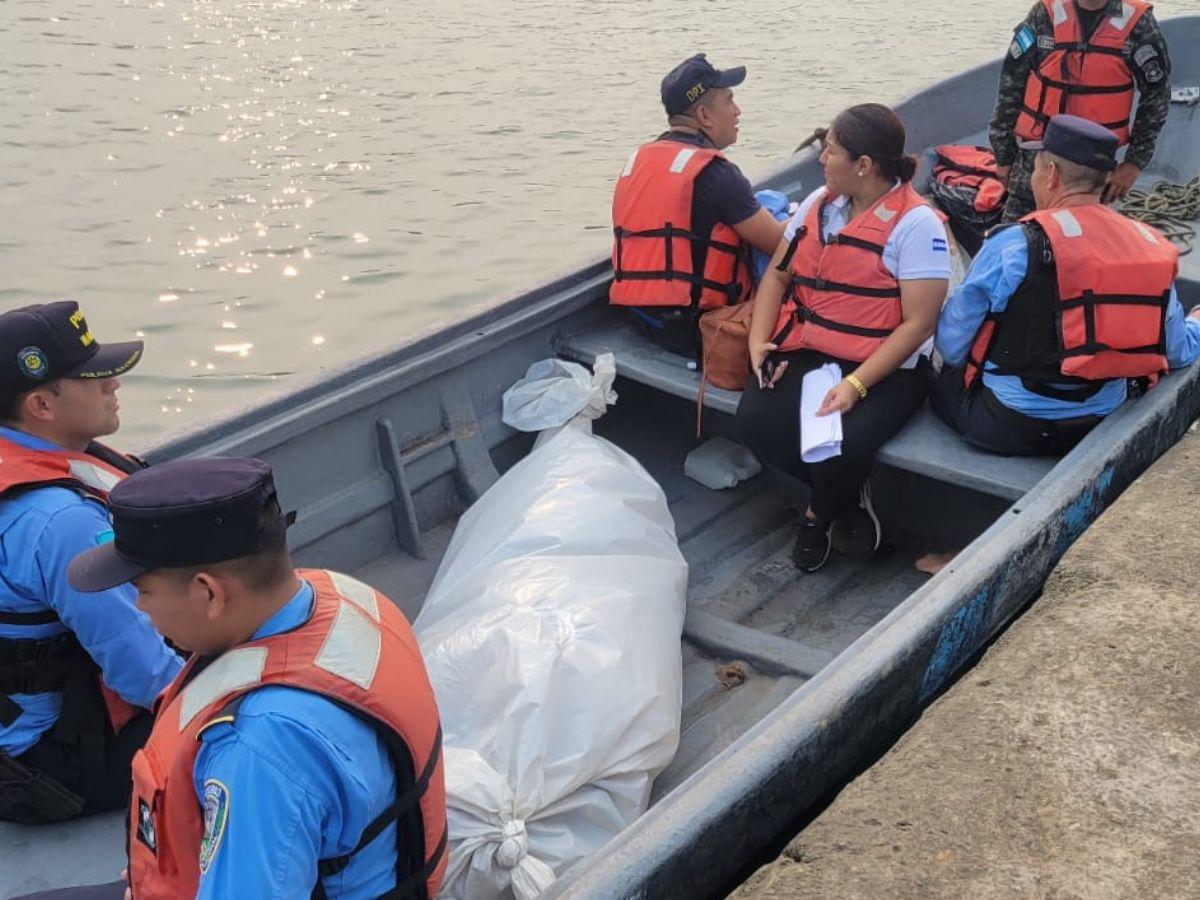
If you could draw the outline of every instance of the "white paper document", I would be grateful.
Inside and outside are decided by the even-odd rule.
[[[802,460],[806,463],[815,463],[835,457],[841,454],[842,434],[841,412],[835,412],[821,417],[816,414],[829,390],[841,382],[843,377],[839,365],[830,363],[806,373],[803,379],[800,401],[800,449]]]

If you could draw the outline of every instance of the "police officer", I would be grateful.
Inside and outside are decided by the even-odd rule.
[[[75,302],[65,301],[21,308],[0,315],[0,819],[30,823],[56,821],[125,805],[129,794],[130,760],[150,730],[149,708],[158,692],[175,676],[182,664],[135,606],[135,593],[129,586],[113,586],[102,604],[68,585],[66,566],[74,555],[107,539],[111,533],[105,503],[109,489],[139,465],[94,440],[118,430],[117,378],[137,364],[144,350],[141,341],[100,345]]]
[[[133,897],[434,897],[445,866],[446,820],[439,714],[414,635],[400,610],[369,586],[336,572],[294,569],[284,536],[292,517],[281,514],[270,468],[258,460],[218,458],[174,460],[134,474],[113,489],[110,502],[115,540],[80,555],[70,566],[70,580],[78,590],[105,591],[133,579],[140,607],[168,638],[194,654],[181,674],[162,694],[151,738],[134,762],[128,878]]]
[[[1101,204],[1106,177],[1116,164],[1117,135],[1085,119],[1064,115],[1052,117],[1042,140],[1021,145],[1035,156],[1031,185],[1039,209],[1017,225],[1003,226],[984,243],[965,280],[947,301],[939,320],[936,345],[946,363],[932,396],[936,411],[972,443],[1001,454],[1062,454],[1126,399],[1129,377],[1156,378],[1160,372],[1189,365],[1200,355],[1200,322],[1195,311],[1186,318],[1175,289],[1178,252],[1162,234]]]
[[[1018,142],[1040,139],[1049,116],[1061,113],[1078,115],[1114,130],[1126,149],[1124,159],[1110,174],[1102,197],[1105,202],[1123,199],[1153,157],[1157,138],[1168,116],[1171,65],[1167,45],[1148,3],[1141,0],[1039,0],[1016,31],[1003,63],[996,103],[990,124],[990,141],[1001,176],[1008,184],[1008,198],[1003,221],[1013,222],[1035,208],[1030,186],[1033,153],[1019,149]],[[1138,96],[1136,119],[1132,117],[1135,85]]]
[[[633,152],[617,181],[612,209],[614,233],[612,305],[631,307],[635,318],[664,349],[690,356],[698,349],[697,312],[749,299],[752,287],[749,248],[757,248],[769,258],[781,240],[784,226],[758,201],[746,176],[721,152],[737,141],[740,113],[731,89],[746,78],[744,65],[718,71],[701,52],[677,65],[661,82],[661,96],[670,129]]]

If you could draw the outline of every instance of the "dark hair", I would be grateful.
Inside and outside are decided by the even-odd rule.
[[[49,388],[52,393],[58,394],[58,379],[52,379],[41,385],[11,394],[0,397],[0,423],[11,425],[16,425],[20,423],[22,418],[22,407],[26,397],[34,390],[41,388]]]
[[[1053,163],[1059,170],[1064,186],[1068,188],[1074,188],[1094,193],[1101,192],[1107,182],[1108,173],[1064,158],[1044,149],[1038,153],[1035,162],[1040,158],[1044,163]]]
[[[0,423],[10,425],[18,423],[20,415],[20,407],[26,394],[22,393],[8,394],[0,398]]]
[[[880,104],[870,103],[850,107],[837,116],[830,129],[835,135],[838,143],[845,148],[852,159],[864,156],[871,157],[880,176],[888,180],[912,181],[917,169],[917,157],[904,153],[906,137],[904,125],[892,110]]]

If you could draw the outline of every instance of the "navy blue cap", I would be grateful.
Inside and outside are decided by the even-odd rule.
[[[101,344],[95,339],[77,303],[69,300],[28,306],[0,314],[0,397],[11,397],[37,387],[49,380],[61,378],[108,378],[125,373],[140,360],[143,350],[142,341]]]
[[[108,496],[114,539],[75,557],[68,566],[68,580],[76,590],[91,592],[107,590],[152,569],[200,566],[252,555],[276,543],[295,516],[281,514],[271,468],[258,459],[213,457],[170,461],[136,472],[118,484]]]
[[[706,93],[713,88],[728,88],[742,83],[746,76],[746,66],[739,66],[720,71],[707,61],[704,53],[699,53],[679,64],[662,80],[661,87],[662,102],[669,117],[686,112]]]
[[[1102,171],[1111,171],[1117,166],[1116,153],[1119,146],[1119,139],[1115,133],[1099,124],[1083,118],[1067,114],[1050,117],[1041,140],[1020,143],[1020,148],[1028,150],[1043,150],[1086,167]]]

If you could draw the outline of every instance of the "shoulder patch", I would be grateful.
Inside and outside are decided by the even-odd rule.
[[[1010,55],[1015,59],[1019,58],[1029,51],[1035,44],[1035,36],[1033,30],[1027,25],[1022,25],[1015,31],[1013,41],[1009,49]]]
[[[1140,67],[1148,83],[1152,84],[1156,84],[1161,81],[1166,77],[1166,73],[1156,58]]]
[[[115,531],[112,528],[103,530],[96,533],[94,539],[96,545],[101,545],[109,543],[113,541],[115,536]]]
[[[946,238],[936,237],[932,239],[932,252],[948,252],[948,244]]]
[[[1054,48],[1054,39],[1052,35],[1039,35],[1037,39],[1037,45],[1041,50],[1052,51]]]
[[[206,874],[220,847],[228,819],[230,800],[229,791],[223,783],[215,779],[209,779],[204,783],[203,796],[203,807],[204,827],[199,854],[199,867],[201,875]]]
[[[1144,67],[1146,63],[1152,59],[1157,58],[1158,52],[1156,48],[1148,43],[1137,48],[1133,55],[1134,63],[1140,67]]]

